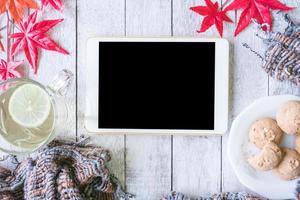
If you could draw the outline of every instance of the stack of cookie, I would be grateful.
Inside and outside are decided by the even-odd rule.
[[[251,156],[248,160],[249,164],[254,168],[258,170],[263,171],[273,170],[277,176],[278,176],[283,180],[291,180],[295,179],[300,176],[300,101],[289,101],[282,105],[277,112],[276,119],[268,118],[263,118],[258,120],[253,123],[251,127],[249,132],[249,136],[250,142],[257,146],[261,151],[259,155]],[[290,134],[295,136],[295,149],[285,148],[280,146],[281,140],[284,134]]]

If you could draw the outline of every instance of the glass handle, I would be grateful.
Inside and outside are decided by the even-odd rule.
[[[65,96],[69,89],[72,84],[74,77],[73,73],[69,70],[65,69],[63,69],[54,79],[47,87],[47,88],[50,92],[51,93],[57,96]]]

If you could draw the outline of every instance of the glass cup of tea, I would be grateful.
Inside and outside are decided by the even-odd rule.
[[[14,155],[19,155],[31,153],[52,141],[56,136],[58,124],[64,124],[68,119],[68,107],[64,98],[66,93],[70,87],[73,79],[73,74],[68,70],[62,70],[56,78],[47,86],[45,86],[40,83],[30,79],[22,78],[11,79],[0,83],[0,151]]]

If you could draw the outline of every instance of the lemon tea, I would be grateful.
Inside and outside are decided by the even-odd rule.
[[[23,151],[30,151],[36,149],[45,143],[48,139],[54,128],[55,118],[55,109],[51,98],[44,88],[30,81],[24,80],[20,80],[15,83],[9,83],[2,88],[5,92],[0,95],[0,134],[4,143],[11,148],[18,152]]]

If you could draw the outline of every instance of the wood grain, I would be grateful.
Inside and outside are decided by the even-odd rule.
[[[180,191],[192,197],[196,197],[196,196],[219,192],[221,183],[221,137],[216,136],[206,137],[197,137],[175,136],[173,138],[173,190]],[[201,2],[197,1],[191,1],[173,0],[173,32],[176,37],[182,36],[187,37],[195,36],[198,37],[218,37],[215,27],[211,27],[207,32],[200,34],[196,32],[199,28],[202,17],[199,15],[189,10],[190,7],[200,5],[205,5],[204,1]],[[201,54],[198,58],[193,59],[200,59]],[[200,74],[198,78],[201,78]]]
[[[226,133],[222,138],[221,144],[222,154],[222,162],[221,171],[222,175],[221,186],[221,191],[223,192],[230,191],[239,191],[241,187],[243,191],[244,189],[237,179],[233,173],[232,169],[227,159],[227,143],[233,118],[232,114],[234,103],[233,98],[234,84],[235,56],[234,51],[235,53],[234,39],[235,41],[234,32],[237,21],[236,16],[236,11],[232,11],[227,13],[227,14],[231,19],[234,23],[225,23],[224,26],[224,38],[225,38],[229,41],[230,45],[230,51],[229,56],[230,54],[229,63],[229,116],[228,129]],[[231,188],[227,187],[227,185],[231,185]],[[223,7],[227,5],[222,5]]]
[[[64,112],[60,112],[60,117],[65,119],[64,124],[60,123],[56,125],[57,130],[56,131],[57,137],[70,140],[75,140],[76,134],[76,89],[75,85],[76,79],[76,63],[74,58],[76,57],[76,1],[66,1],[64,5],[64,12],[58,12],[49,7],[45,11],[42,18],[37,19],[39,20],[64,18],[65,20],[54,28],[54,30],[47,32],[56,42],[64,47],[70,54],[68,56],[54,52],[43,50],[40,51],[39,69],[37,75],[33,74],[31,67],[28,63],[23,53],[14,56],[14,60],[21,61],[19,60],[24,60],[23,71],[24,76],[37,81],[45,85],[49,84],[60,71],[64,69],[68,69],[74,73],[74,80],[72,86],[65,97],[56,99],[58,104],[64,106],[64,101],[68,109],[68,113]],[[9,159],[5,162],[1,162],[1,166],[8,167],[12,169],[16,167]],[[28,156],[19,156],[18,158],[19,162]],[[24,17],[25,19],[30,12],[28,9]],[[1,57],[6,58],[6,53],[1,53]],[[2,21],[0,26],[2,27],[3,23],[7,18],[4,16],[5,20]],[[17,27],[12,31],[18,32]],[[1,153],[0,158],[6,155]],[[6,40],[2,43],[6,46]]]
[[[159,199],[171,190],[171,136],[126,136],[126,184],[128,191],[137,195],[137,199],[146,200]],[[171,36],[171,0],[126,0],[126,36],[147,36],[151,37],[156,36]]]
[[[66,121],[60,121],[61,124],[58,124],[59,130],[58,137],[68,139],[75,139],[76,133],[76,89],[75,85],[76,79],[76,63],[74,58],[76,57],[76,1],[65,1],[64,6],[64,12],[59,12],[50,7],[46,9],[42,19],[55,19],[64,18],[64,21],[54,27],[54,29],[48,32],[55,41],[64,48],[71,54],[69,55],[65,55],[55,52],[48,51],[44,50],[40,51],[41,55],[39,65],[39,70],[37,75],[34,75],[28,64],[26,66],[29,72],[29,77],[30,77],[46,85],[50,83],[54,78],[61,70],[66,69],[70,70],[74,75],[74,79],[73,84],[67,94],[66,98],[57,98],[58,105],[63,105],[64,100],[68,108],[68,116],[65,116],[66,112],[65,112],[59,108],[61,116],[58,116],[62,118],[68,117]]]
[[[235,176],[228,162],[226,153],[227,135],[222,138],[218,137],[148,136],[101,136],[92,134],[92,143],[108,147],[112,152],[112,170],[122,181],[129,191],[137,195],[137,199],[158,199],[172,189],[183,192],[194,197],[199,195],[221,191],[235,191],[246,190],[239,182]],[[187,36],[198,37],[212,37],[217,36],[215,28],[211,28],[207,33],[199,35],[196,31],[199,26],[201,17],[188,10],[190,6],[204,4],[204,1],[192,0],[188,1],[176,0],[116,0],[112,1],[98,0],[78,1],[77,10],[78,23],[75,28],[76,14],[75,1],[68,0],[64,14],[57,13],[58,17],[62,15],[68,20],[58,28],[63,30],[54,33],[54,37],[65,45],[72,54],[69,58],[55,53],[45,54],[41,61],[40,79],[45,82],[62,67],[53,65],[53,55],[58,64],[63,63],[74,70],[76,65],[74,58],[76,50],[76,41],[78,45],[77,51],[78,55],[77,69],[78,73],[77,102],[78,110],[78,133],[83,134],[87,133],[83,127],[85,104],[85,67],[85,42],[88,37],[97,36],[170,36],[183,37]],[[241,43],[246,43],[254,49],[262,53],[265,47],[255,35],[255,28],[248,28],[236,38],[233,38],[234,26],[226,25],[224,29],[224,35],[231,43],[230,118],[230,124],[239,113],[256,99],[267,95],[282,94],[286,93],[299,95],[299,88],[286,83],[282,83],[269,79],[261,68],[261,61],[247,49],[243,48]],[[300,6],[298,1],[286,0],[289,5]],[[75,91],[69,94],[69,100],[73,106]],[[300,13],[294,10],[293,17],[299,19]],[[284,23],[278,23],[275,28],[283,28]],[[50,72],[49,68],[53,66],[54,70]],[[231,17],[236,20],[234,13]],[[77,29],[77,42],[75,39]],[[70,129],[73,125],[70,122]]]
[[[173,186],[174,190],[182,192],[194,198],[198,197],[201,195],[206,195],[220,191],[221,175],[221,163],[220,154],[221,152],[220,137],[218,136],[200,137],[191,136],[187,137],[181,136],[174,136],[173,147]]]
[[[75,139],[76,125],[78,134],[88,134],[84,128],[84,121],[86,81],[85,48],[87,38],[98,36],[134,36],[151,37],[155,36],[196,37],[214,37],[218,36],[214,26],[205,33],[199,35],[196,31],[199,27],[202,18],[189,10],[189,7],[197,5],[204,4],[204,0],[112,0],[90,0],[86,1],[80,0],[65,0],[64,12],[58,12],[51,9],[45,13],[45,18],[65,18],[64,22],[57,26],[54,31],[50,32],[51,36],[70,52],[70,56],[65,56],[54,52],[42,51],[39,72],[38,77],[29,72],[29,76],[45,84],[49,83],[54,75],[64,68],[71,69],[77,76],[77,87],[73,86],[67,97],[70,113],[69,121],[64,124],[65,129],[60,132],[60,137]],[[185,193],[193,197],[221,191],[236,191],[247,190],[239,182],[233,172],[227,158],[227,134],[222,139],[218,137],[150,136],[118,136],[98,135],[94,133],[88,133],[91,137],[91,143],[108,148],[112,153],[112,160],[108,166],[127,188],[129,192],[137,195],[137,199],[146,200],[158,199],[172,189]],[[224,37],[231,41],[230,120],[229,125],[242,110],[256,99],[267,95],[288,94],[299,95],[299,88],[287,83],[282,83],[269,79],[261,68],[261,61],[247,49],[241,46],[244,42],[259,52],[263,53],[265,45],[256,37],[254,28],[248,28],[237,37],[233,39],[234,25],[224,25]],[[286,25],[279,16],[273,15],[276,19],[275,29],[282,29]],[[290,5],[300,7],[299,1],[289,0],[283,0]],[[300,23],[300,15],[299,10],[295,10],[291,15]],[[230,17],[236,20],[234,12]],[[25,58],[21,56],[17,59]]]
[[[86,40],[91,37],[112,36],[124,36],[125,24],[125,5],[124,0],[116,0],[112,1],[102,0],[90,0],[88,1],[78,1],[77,10],[78,23],[77,28],[78,33],[77,37],[78,49],[77,76],[78,80],[77,92],[78,110],[77,114],[78,118],[78,135],[87,134],[86,130],[84,128],[85,96],[87,76],[86,75],[86,66],[85,62],[86,54]],[[111,151],[112,157],[111,165],[110,169],[119,179],[125,186],[125,160],[124,137],[123,135],[117,136],[109,136],[95,135],[95,133],[90,133],[92,140],[90,141],[94,144],[102,146],[109,149]]]
[[[1,163],[0,161],[1,166],[6,168],[11,169],[15,168],[15,165],[12,164],[10,159],[7,160],[7,154],[3,152],[0,152],[0,157]],[[1,43],[2,43],[5,49],[5,50],[3,53],[1,50],[0,55],[1,59],[7,60],[7,43],[8,41],[6,37],[7,35],[7,29],[5,29],[2,31],[2,35],[3,39],[1,39]],[[6,20],[1,20],[0,23],[0,27],[6,27],[7,25],[6,19],[7,19],[5,15],[3,15],[3,18]],[[13,27],[11,27],[10,31],[13,32]],[[4,161],[1,160],[5,159],[4,160]]]
[[[235,26],[231,26],[226,31],[225,35],[231,43],[231,56],[230,60],[231,64],[230,69],[230,103],[229,127],[228,132],[222,139],[222,156],[222,191],[240,191],[247,190],[238,180],[233,171],[229,163],[227,156],[227,142],[231,124],[233,121],[241,111],[255,100],[268,94],[268,78],[264,71],[261,68],[261,60],[243,46],[243,43],[247,43],[253,50],[261,51],[263,47],[262,41],[259,40],[255,35],[256,29],[252,24],[236,37],[234,39],[233,37]],[[240,10],[235,17],[232,13],[231,18],[235,20],[235,25],[239,20]]]

